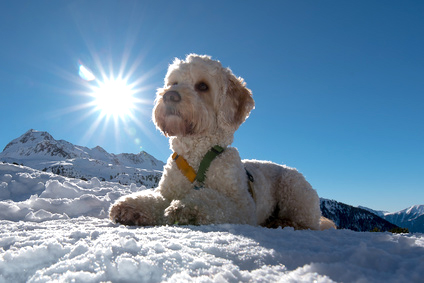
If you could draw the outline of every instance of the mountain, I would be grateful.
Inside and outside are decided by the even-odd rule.
[[[386,211],[380,211],[374,210],[370,208],[362,206],[358,206],[358,208],[366,210],[382,218],[384,218],[384,215],[390,212]]]
[[[375,214],[363,209],[356,207],[351,206],[334,200],[330,200],[321,198],[320,200],[320,204],[322,215],[334,221],[338,229],[347,229],[364,232],[367,231],[371,231],[376,228],[380,231],[388,231],[399,227],[382,218]]]
[[[410,232],[417,232],[424,233],[424,205],[415,205],[398,212],[390,213],[386,213],[383,218],[392,223],[404,228],[408,228]]]
[[[397,212],[390,213],[385,211],[376,211],[369,208],[359,206],[361,208],[369,211],[390,222],[391,223],[403,228],[407,228],[410,232],[419,233],[424,233],[424,205],[415,205]]]
[[[21,164],[36,169],[57,174],[68,177],[86,179],[90,179],[94,177],[104,180],[126,184],[134,183],[148,187],[153,187],[157,185],[162,173],[164,163],[143,151],[137,154],[122,153],[117,155],[109,153],[99,146],[91,149],[86,147],[74,145],[72,143],[62,140],[56,140],[48,133],[31,129],[18,138],[11,141],[0,154],[0,161],[11,163]]]

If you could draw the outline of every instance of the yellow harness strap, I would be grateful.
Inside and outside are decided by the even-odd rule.
[[[219,144],[213,147],[206,153],[201,162],[197,173],[188,163],[183,157],[174,152],[172,156],[176,163],[178,167],[184,176],[192,183],[196,180],[198,185],[202,186],[204,182],[206,177],[206,173],[212,161],[220,154],[225,150]],[[198,188],[197,186],[194,188]]]
[[[178,167],[186,178],[191,182],[193,183],[196,178],[196,174],[197,175],[195,171],[188,163],[184,158],[180,156],[175,152],[174,152],[172,156],[173,159],[176,163]]]
[[[211,161],[219,154],[223,152],[224,148],[217,146],[210,151],[206,154],[207,155],[203,158],[210,161],[205,161],[206,165],[201,165],[199,169],[201,171],[201,175],[200,180],[196,172],[188,163],[183,157],[179,155],[175,152],[172,155],[172,159],[176,162],[177,166],[184,176],[192,183],[196,180],[202,184],[204,180],[206,171],[209,166]],[[254,178],[252,174],[245,168],[246,173],[248,178],[248,190],[255,203],[256,201],[256,196],[254,188],[253,189],[254,183]],[[199,189],[196,185],[194,189]],[[213,151],[215,153],[209,153]]]

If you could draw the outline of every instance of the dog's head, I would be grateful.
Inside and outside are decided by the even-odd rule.
[[[219,129],[234,133],[249,115],[254,106],[254,101],[250,90],[246,88],[243,79],[235,77],[230,69],[222,67],[221,62],[212,60],[209,56],[202,56],[191,54],[184,61],[177,59],[169,66],[164,87],[158,90],[153,111],[153,120],[156,126],[165,136],[193,136],[218,133]]]

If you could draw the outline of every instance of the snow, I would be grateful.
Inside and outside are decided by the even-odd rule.
[[[22,164],[35,169],[51,172],[74,178],[83,178],[90,179],[95,176],[104,180],[111,180],[125,184],[136,183],[146,185],[151,187],[155,185],[160,177],[164,163],[158,160],[144,151],[137,154],[122,153],[117,155],[109,153],[99,146],[91,149],[82,146],[78,146],[63,140],[55,140],[49,133],[32,130],[30,130],[18,138],[10,142],[0,154],[0,160],[6,161],[10,163]]]
[[[86,181],[68,178],[32,169],[28,167],[0,163],[0,282],[99,282],[103,281],[120,282],[316,282],[421,282],[424,268],[424,235],[419,233],[413,234],[403,234],[355,232],[349,230],[305,231],[296,231],[291,228],[270,229],[245,225],[173,226],[145,227],[128,227],[111,223],[107,218],[108,208],[119,196],[147,188],[100,181],[96,178]]]

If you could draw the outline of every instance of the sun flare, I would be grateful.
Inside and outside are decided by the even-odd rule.
[[[101,111],[102,115],[109,116],[119,117],[123,117],[131,114],[131,112],[135,107],[135,99],[133,96],[134,92],[131,88],[124,80],[120,79],[108,79],[103,82],[98,84],[100,85],[93,89],[94,104],[97,110]]]
[[[135,145],[141,149],[141,140],[139,136],[140,132],[146,133],[150,134],[145,122],[151,119],[149,105],[153,104],[151,99],[145,98],[150,96],[152,86],[145,83],[151,72],[139,70],[141,59],[136,59],[132,65],[127,66],[128,61],[125,56],[122,60],[122,65],[118,68],[114,68],[112,63],[105,64],[97,54],[93,53],[94,62],[87,66],[80,60],[78,60],[78,76],[76,82],[82,86],[81,91],[75,93],[84,97],[84,102],[70,107],[65,110],[69,113],[76,111],[84,111],[75,122],[76,123],[86,120],[91,121],[82,137],[83,143],[86,143],[94,138],[100,143],[105,141],[107,133],[113,132],[116,144],[120,145],[121,141],[129,138],[133,140]]]

